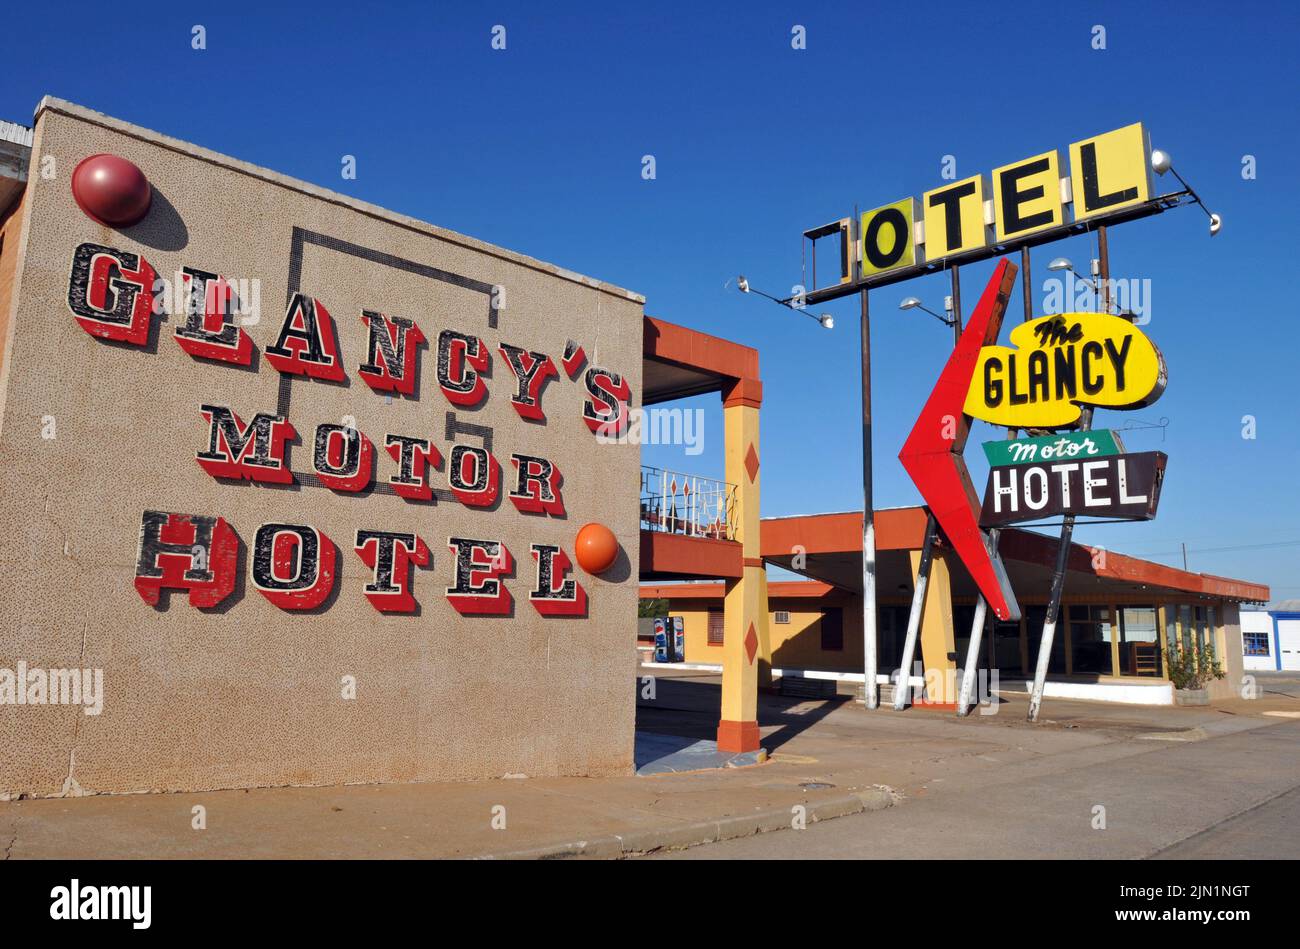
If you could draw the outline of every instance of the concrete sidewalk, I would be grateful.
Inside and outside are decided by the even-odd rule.
[[[1263,713],[1300,710],[1300,697],[1285,690],[1237,708],[1198,709],[1130,707],[1048,700],[1041,723],[1024,722],[1024,702],[1004,701],[995,714],[956,720],[950,712],[923,709],[868,712],[850,699],[802,700],[764,695],[759,712],[769,763],[750,767],[640,777],[516,779],[461,783],[266,789],[185,794],[105,796],[0,803],[0,845],[6,858],[372,858],[620,856],[737,837],[825,819],[924,798],[938,787],[972,789],[995,781],[1011,765],[1031,772],[1063,761],[1110,760],[1149,753],[1171,741],[1188,742],[1286,721]],[[716,726],[719,693],[716,675],[657,675],[654,701],[638,701],[638,729],[685,739],[711,738]],[[205,808],[206,830],[192,829],[195,806]]]

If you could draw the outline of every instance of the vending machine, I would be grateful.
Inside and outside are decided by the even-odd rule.
[[[673,647],[673,641],[671,625],[667,617],[654,617],[654,661],[658,663],[667,663],[672,661]]]
[[[669,617],[672,625],[673,647],[672,661],[677,662],[685,662],[684,618],[680,616]]]

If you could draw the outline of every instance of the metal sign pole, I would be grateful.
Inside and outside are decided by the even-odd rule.
[[[914,589],[913,597],[898,678],[895,688],[893,700],[893,707],[896,712],[904,709],[910,685],[910,669],[912,664],[928,582],[933,549],[937,527],[934,515],[930,514],[927,518],[926,529],[918,567],[918,574]]]
[[[952,314],[953,318],[954,348],[959,343],[962,332],[962,310],[961,303],[960,270],[955,264],[951,269],[951,292],[953,304]]]
[[[969,714],[977,675],[978,658],[987,619],[987,601],[981,594],[977,601],[958,700],[956,713],[959,718]],[[1033,309],[1030,270],[1030,248],[1021,247],[1021,272],[1024,322],[1033,320]],[[988,548],[991,556],[996,556],[1000,537],[1000,529],[991,529],[988,535]],[[1016,429],[1008,429],[1008,439],[1014,439],[1017,433]],[[994,660],[990,657],[990,667]]]
[[[872,431],[870,326],[868,290],[864,287],[860,292],[861,314],[861,387],[862,443],[863,521],[862,549],[863,609],[864,667],[864,702],[867,709],[876,709],[879,704],[878,683],[876,579],[872,465]]]
[[[958,717],[964,717],[969,713],[977,674],[978,657],[987,616],[987,599],[980,594],[977,601],[957,705],[956,713]],[[989,532],[988,547],[990,554],[996,556],[1000,532],[994,529]]]
[[[1021,265],[1022,291],[1024,315],[1024,321],[1027,322],[1033,319],[1033,303],[1030,270],[1030,250],[1027,246],[1021,248]]]
[[[1040,643],[1028,715],[1029,722],[1036,722],[1039,714],[1062,597],[1075,519],[1075,515],[1066,515],[1063,520],[1060,542]],[[1099,284],[1098,293],[1102,312],[1109,313],[1109,274],[1108,243],[1105,225],[1098,229]],[[1090,430],[1094,411],[1092,407],[1083,407],[1078,430],[1085,431]]]
[[[923,610],[925,591],[928,585],[933,549],[937,533],[937,522],[931,514],[927,519],[927,525],[909,619],[901,671],[894,698],[894,710],[902,710],[905,706],[904,699],[906,695],[904,684],[908,682]],[[955,349],[962,335],[962,319],[960,277],[960,268],[954,265],[951,270],[952,324]]]

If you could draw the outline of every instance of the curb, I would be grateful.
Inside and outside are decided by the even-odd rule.
[[[567,841],[531,848],[486,854],[473,858],[487,860],[528,860],[563,859],[578,856],[603,859],[617,859],[663,850],[673,850],[792,828],[792,807],[802,804],[806,809],[805,819],[810,824],[869,811],[881,810],[893,805],[898,797],[887,788],[870,788],[847,795],[822,799],[814,803],[799,801],[784,809],[773,809],[712,820],[672,825],[620,834],[607,835],[586,840]]]

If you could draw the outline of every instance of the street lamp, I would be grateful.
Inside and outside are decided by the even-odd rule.
[[[1067,271],[1071,273],[1078,279],[1086,284],[1095,294],[1098,290],[1098,286],[1094,281],[1087,278],[1077,272],[1068,258],[1058,257],[1049,262],[1047,269],[1053,271]],[[1091,262],[1093,277],[1099,277],[1100,261],[1094,258]]]
[[[1091,264],[1093,279],[1086,278],[1076,270],[1069,259],[1064,257],[1057,257],[1048,263],[1048,271],[1067,271],[1091,290],[1095,297],[1100,297],[1100,259],[1092,259]],[[1109,300],[1106,300],[1106,309],[1109,310]]]
[[[825,329],[833,329],[834,323],[832,315],[828,313],[817,315],[806,312],[803,308],[799,307],[752,287],[745,276],[741,275],[737,277],[737,285],[739,290],[744,293],[754,293],[816,321]]]
[[[1172,172],[1195,202],[1203,209],[1209,218],[1211,236],[1216,235],[1221,228],[1222,220],[1218,214],[1210,212],[1194,189],[1189,185],[1173,167],[1171,154],[1158,148],[1151,152],[1150,159],[1150,164],[1153,171],[1162,176],[1168,172]]]
[[[946,325],[951,327],[956,324],[956,319],[951,316],[943,316],[925,307],[918,298],[909,296],[900,301],[899,308],[903,310],[919,309],[935,317]],[[952,299],[949,295],[945,300],[945,309],[951,312],[952,308]]]

